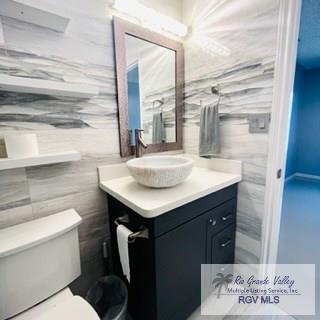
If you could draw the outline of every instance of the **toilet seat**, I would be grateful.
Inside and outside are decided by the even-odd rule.
[[[28,310],[10,319],[11,320],[79,320],[100,320],[98,315],[88,302],[79,296],[74,296],[68,288],[66,288],[48,299]]]

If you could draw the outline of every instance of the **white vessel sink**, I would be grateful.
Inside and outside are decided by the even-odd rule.
[[[126,163],[132,176],[137,182],[145,186],[156,188],[162,188],[171,187],[176,185],[184,181],[191,173],[194,160],[178,156],[149,156],[151,157],[138,158],[130,160]]]

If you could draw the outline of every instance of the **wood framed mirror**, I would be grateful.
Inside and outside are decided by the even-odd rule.
[[[170,39],[149,30],[116,17],[114,17],[114,35],[116,62],[117,87],[119,118],[120,144],[120,152],[122,157],[133,155],[135,142],[134,129],[143,129],[142,138],[148,146],[143,153],[151,153],[176,150],[182,149],[182,128],[184,73],[184,53],[182,43]]]

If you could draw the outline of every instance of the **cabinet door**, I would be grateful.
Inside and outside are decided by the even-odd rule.
[[[185,320],[190,313],[201,304],[201,264],[205,263],[206,255],[206,223],[202,215],[157,238],[155,243],[156,275],[157,305],[157,320]]]

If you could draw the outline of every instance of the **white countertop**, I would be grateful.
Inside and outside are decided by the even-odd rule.
[[[124,164],[103,167],[99,168],[100,188],[145,218],[153,218],[188,203],[232,185],[241,181],[241,162],[232,160],[216,159],[200,159],[200,161],[195,161],[195,166],[190,176],[182,183],[172,188],[158,189],[154,189],[143,186],[137,183],[129,174]],[[225,172],[214,170],[214,167],[225,170],[230,172]]]

